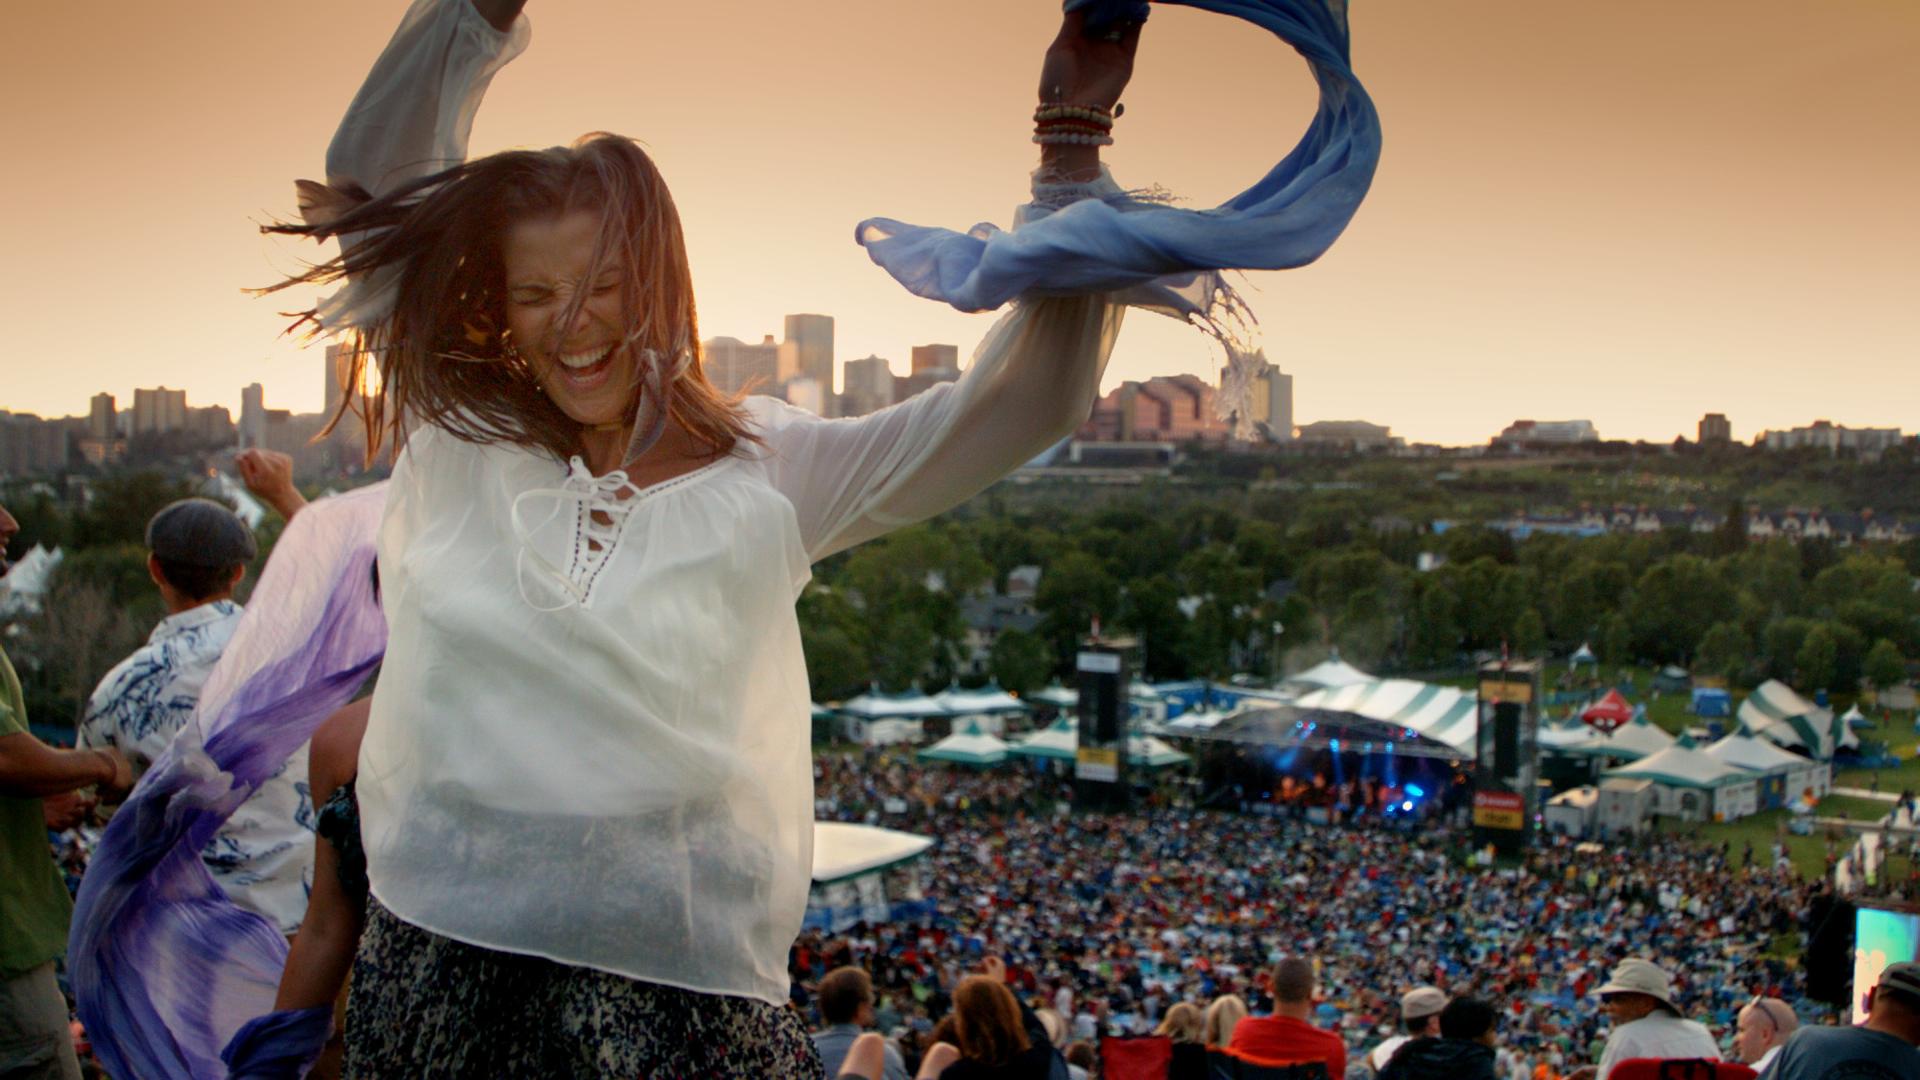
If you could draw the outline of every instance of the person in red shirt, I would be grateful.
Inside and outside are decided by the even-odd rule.
[[[1273,1016],[1243,1018],[1234,1029],[1226,1053],[1238,1059],[1244,1066],[1279,1067],[1323,1063],[1329,1080],[1343,1080],[1346,1074],[1346,1048],[1343,1040],[1334,1033],[1312,1026],[1308,1021],[1314,1003],[1316,987],[1312,962],[1303,957],[1284,957],[1273,968],[1270,980],[1274,1007]],[[1244,1067],[1239,1075],[1251,1075]]]

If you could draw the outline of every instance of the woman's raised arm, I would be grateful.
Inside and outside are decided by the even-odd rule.
[[[492,76],[527,46],[530,26],[518,13],[525,0],[415,0],[353,99],[326,154],[328,186],[347,192],[375,195],[464,161],[473,119]]]

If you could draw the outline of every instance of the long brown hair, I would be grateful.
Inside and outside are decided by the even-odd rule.
[[[1018,1003],[1006,986],[989,976],[973,975],[962,980],[954,993],[955,1036],[963,1058],[993,1065],[1004,1065],[1031,1046],[1024,1028]]]
[[[681,223],[664,181],[647,155],[628,138],[593,132],[568,147],[501,152],[414,181],[377,198],[359,200],[329,221],[264,226],[263,231],[320,238],[362,235],[339,256],[265,290],[392,276],[393,308],[375,326],[355,328],[344,342],[336,373],[346,391],[328,431],[351,411],[363,420],[370,463],[389,436],[396,452],[404,437],[403,421],[431,423],[464,440],[544,449],[561,458],[580,452],[582,426],[562,412],[540,387],[530,366],[508,340],[502,237],[514,222],[587,210],[602,217],[589,272],[608,264],[620,266],[629,347],[671,371],[681,356],[691,358],[681,376],[661,382],[669,415],[715,455],[729,453],[740,439],[754,440],[738,395],[725,395],[706,379],[701,358],[695,304]],[[587,291],[577,289],[558,325],[572,321]],[[318,308],[299,313],[294,328],[319,326]],[[644,380],[635,388],[629,416],[637,414],[648,391]],[[369,375],[378,371],[378,388],[369,388]]]

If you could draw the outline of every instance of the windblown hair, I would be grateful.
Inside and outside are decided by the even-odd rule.
[[[586,210],[602,218],[589,273],[619,266],[628,349],[651,357],[660,377],[635,387],[630,416],[638,415],[645,396],[656,391],[671,417],[716,455],[730,452],[740,438],[754,440],[738,397],[724,394],[708,381],[702,368],[695,304],[682,227],[666,185],[648,156],[628,138],[593,132],[568,147],[496,153],[414,181],[373,199],[346,192],[354,205],[328,220],[268,225],[262,231],[342,240],[343,254],[265,290],[392,277],[394,306],[378,325],[354,329],[344,343],[336,374],[346,391],[328,431],[351,410],[363,420],[370,463],[390,436],[396,452],[404,438],[403,423],[428,422],[465,441],[541,448],[563,458],[580,451],[582,426],[563,412],[539,386],[533,370],[508,339],[502,240],[512,224]],[[568,326],[587,297],[577,289],[555,325]],[[300,312],[294,327],[319,326],[319,308]],[[689,360],[676,380],[673,373],[682,356]]]
[[[1201,1043],[1203,1036],[1204,1017],[1199,1007],[1187,1002],[1177,1002],[1169,1008],[1153,1034],[1170,1038],[1174,1043]]]
[[[974,975],[963,979],[954,992],[955,1039],[964,1059],[1002,1067],[1030,1047],[1017,1001],[1005,985],[988,976]]]
[[[1239,1021],[1247,1017],[1250,1011],[1244,999],[1236,994],[1225,994],[1214,999],[1207,1007],[1204,1018],[1204,1042],[1207,1046],[1224,1048],[1230,1044],[1233,1032]]]

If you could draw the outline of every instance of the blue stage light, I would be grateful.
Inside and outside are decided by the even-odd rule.
[[[1408,795],[1416,799],[1424,796],[1424,789],[1415,784],[1407,784],[1406,791]]]

